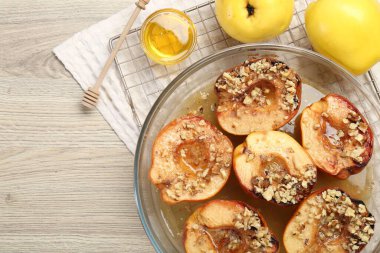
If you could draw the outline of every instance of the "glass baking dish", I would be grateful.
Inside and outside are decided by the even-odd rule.
[[[189,67],[170,83],[157,100],[147,117],[143,126],[136,151],[134,169],[135,195],[139,214],[145,230],[152,244],[157,252],[184,252],[182,245],[182,226],[189,214],[202,203],[185,203],[169,206],[162,202],[156,189],[150,182],[148,178],[148,172],[150,168],[152,144],[156,136],[162,127],[175,118],[200,106],[207,107],[214,102],[211,95],[206,105],[201,105],[202,101],[195,99],[201,91],[212,93],[215,80],[224,70],[232,67],[254,56],[273,56],[283,61],[298,72],[303,81],[303,92],[300,112],[308,105],[318,100],[326,94],[331,93],[336,93],[344,96],[351,100],[367,119],[373,129],[375,137],[374,152],[371,160],[366,169],[360,173],[351,177],[346,181],[331,180],[331,185],[340,187],[351,195],[363,199],[376,219],[380,222],[380,198],[379,191],[380,165],[379,143],[380,135],[380,123],[379,105],[351,74],[333,62],[314,52],[305,49],[289,46],[266,44],[246,44],[229,48],[202,59]],[[227,188],[213,198],[225,199],[232,198],[238,198],[246,201],[254,207],[256,201],[244,195],[244,193],[229,193]],[[281,232],[281,225],[276,224],[276,216],[270,213],[276,213],[277,206],[259,206],[270,226],[278,226]],[[374,236],[363,252],[379,252],[380,225],[376,224]],[[281,129],[294,135],[294,122]],[[205,112],[205,117],[213,121],[212,114]],[[292,209],[284,209],[284,213],[291,215]],[[281,238],[283,234],[277,234],[277,238]],[[234,180],[233,176],[230,180]],[[314,189],[318,189],[317,185]]]

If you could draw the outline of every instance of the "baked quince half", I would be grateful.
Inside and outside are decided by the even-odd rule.
[[[243,202],[222,200],[214,200],[200,207],[190,216],[185,224],[184,233],[184,246],[187,253],[202,253],[207,252],[214,253],[261,253],[278,252],[279,247],[279,243],[273,234],[269,229],[266,222],[261,214],[256,210]]]
[[[160,131],[153,145],[152,156],[152,163],[149,174],[151,182],[160,189],[162,198],[165,202],[173,204],[183,201],[200,201],[210,198],[215,195],[223,188],[229,177],[231,169],[233,146],[230,140],[212,124],[201,117],[193,115],[186,115],[171,122]]]
[[[297,113],[299,109],[301,101],[301,79],[295,71],[279,60],[272,58],[260,58],[246,61],[242,64],[226,71],[218,78],[215,84],[215,90],[218,100],[216,111],[216,116],[221,127],[226,131],[235,135],[247,135],[253,131],[276,130],[288,123]]]
[[[351,175],[359,173],[367,164],[372,156],[373,148],[373,133],[366,119],[352,103],[346,98],[336,94],[330,94],[304,109],[301,116],[300,124],[302,139],[302,145],[312,158],[317,167],[329,174],[341,179],[345,179]]]
[[[374,232],[375,220],[362,201],[353,199],[346,193],[341,190],[332,188],[319,190],[313,193],[301,203],[298,209],[294,214],[287,225],[283,236],[283,240],[286,251],[290,253],[327,253],[332,252],[337,253],[360,252],[368,243]]]
[[[244,190],[250,193],[255,197],[283,206],[296,204],[309,195],[317,179],[317,170],[308,154],[304,150],[300,144],[290,136],[285,133],[277,131],[263,131],[261,132],[254,132],[247,136],[245,142],[237,147],[234,152],[233,165],[234,170],[239,182]]]

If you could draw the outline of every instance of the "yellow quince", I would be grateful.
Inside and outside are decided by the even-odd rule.
[[[344,67],[355,74],[361,74],[367,71],[373,65],[380,60],[380,3],[376,0],[319,0],[310,4],[306,11],[305,18],[307,33],[313,47],[316,51],[326,56]]]
[[[216,0],[216,16],[219,23],[227,34],[238,41],[246,43],[267,40],[271,39],[285,31],[288,27],[293,17],[294,4],[294,0]]]

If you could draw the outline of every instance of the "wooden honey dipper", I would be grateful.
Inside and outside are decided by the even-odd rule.
[[[150,0],[138,0],[136,3],[136,7],[125,27],[122,33],[117,41],[116,45],[113,49],[102,70],[94,86],[89,88],[85,93],[81,104],[88,108],[93,108],[95,107],[99,97],[99,91],[105,77],[115,58],[117,53],[135,21],[141,10],[145,10],[145,6],[149,3]]]

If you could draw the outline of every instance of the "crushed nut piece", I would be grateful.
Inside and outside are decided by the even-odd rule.
[[[350,123],[349,127],[350,129],[355,130],[358,126],[358,125],[354,123]]]
[[[243,101],[243,104],[248,105],[252,104],[253,100],[250,96],[246,96]]]
[[[204,91],[200,91],[200,95],[203,100],[207,100],[209,96],[209,93]]]
[[[368,125],[363,122],[360,122],[358,128],[361,132],[366,133],[368,129]]]
[[[269,186],[263,193],[262,195],[265,200],[270,201],[271,201],[274,195],[273,187],[271,186]]]
[[[356,135],[355,139],[359,142],[362,142],[364,140],[364,136],[361,134],[357,134],[359,135]]]

